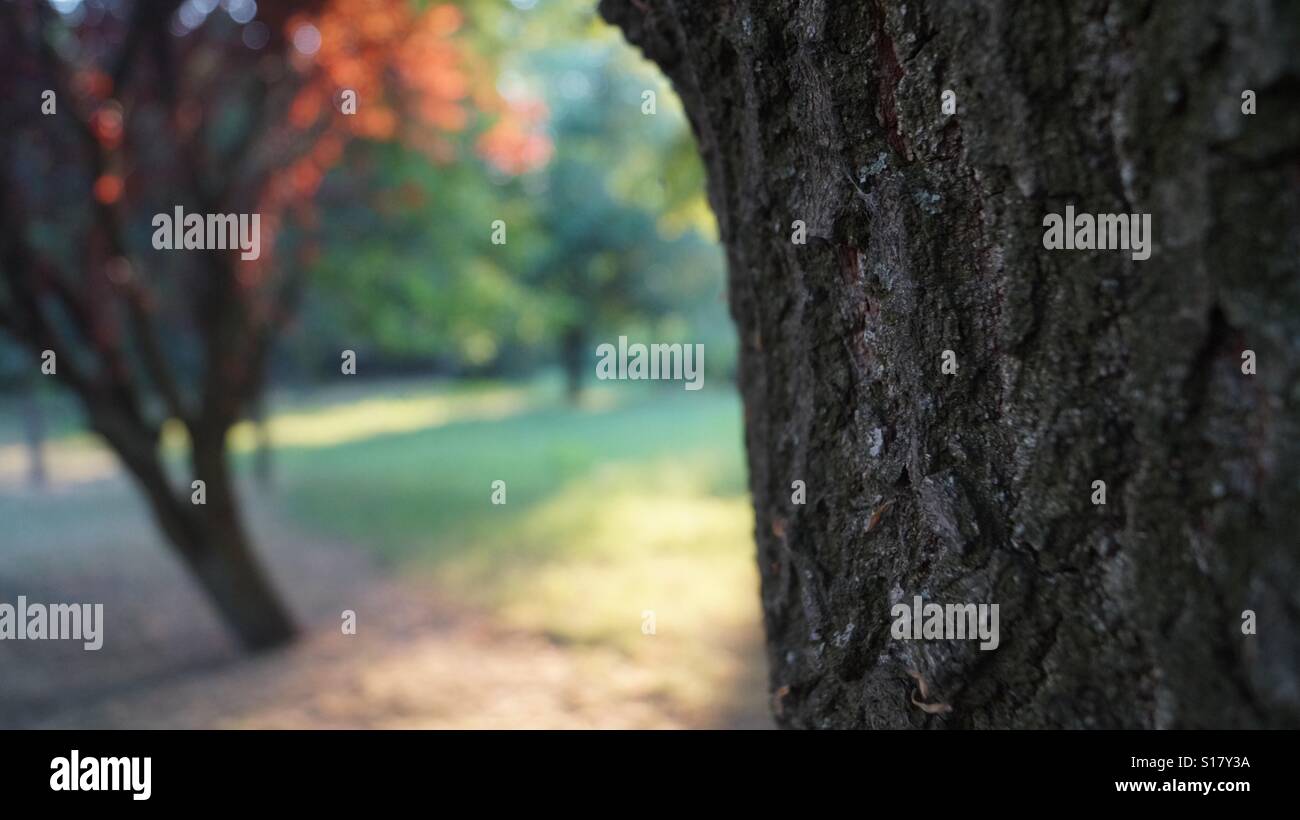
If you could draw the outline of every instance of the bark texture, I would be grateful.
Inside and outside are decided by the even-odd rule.
[[[790,0],[604,0],[600,10],[669,75],[687,108],[709,176],[709,192],[729,258],[731,307],[741,336],[740,372],[775,716],[788,727],[1243,727],[1300,725],[1300,382],[1300,5],[1287,2],[1121,2]],[[1151,213],[1155,250],[1145,262],[1124,251],[1044,251],[1042,217],[1072,204],[1079,213]],[[999,603],[1001,646],[981,652],[976,641],[893,640],[891,606],[917,595],[932,603]],[[1258,354],[1258,375],[1242,374],[1243,349]],[[942,351],[956,353],[958,374],[941,374]],[[807,504],[792,504],[792,481],[807,482]],[[1107,504],[1092,504],[1092,481],[1106,481]],[[1256,92],[1258,114],[1242,114],[1243,90]],[[807,223],[807,245],[791,242],[793,221]],[[1242,634],[1245,609],[1256,612],[1258,635]],[[955,91],[957,114],[942,114],[941,93]],[[912,697],[952,708],[937,715],[913,705]]]

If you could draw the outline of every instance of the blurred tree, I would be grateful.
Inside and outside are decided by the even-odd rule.
[[[323,334],[364,338],[389,360],[418,359],[438,350],[439,366],[463,370],[534,359],[534,350],[549,348],[564,368],[571,395],[576,396],[593,359],[595,335],[622,329],[708,338],[724,355],[731,348],[729,320],[721,300],[722,259],[713,237],[713,221],[702,194],[702,170],[681,111],[657,72],[636,59],[605,29],[596,29],[590,3],[547,3],[526,12],[501,3],[466,3],[467,34],[479,52],[499,61],[502,105],[514,114],[473,136],[486,168],[441,161],[405,144],[354,144],[352,161],[333,172],[340,191],[369,190],[368,198],[338,197],[321,208],[328,238],[313,278],[320,284],[307,312],[313,339]],[[642,114],[642,93],[648,88],[663,96],[656,115]],[[491,226],[498,219],[507,225],[507,243],[491,244]]]
[[[0,45],[7,58],[0,114],[4,163],[0,167],[0,327],[29,349],[33,369],[45,349],[57,354],[57,378],[80,396],[90,425],[112,446],[144,493],[158,524],[239,639],[252,650],[275,646],[293,635],[292,621],[259,565],[241,518],[226,449],[227,433],[262,390],[269,348],[294,311],[306,266],[317,253],[319,223],[312,200],[350,138],[408,139],[434,154],[447,150],[439,134],[463,128],[473,106],[462,68],[467,54],[452,40],[462,18],[455,7],[382,0],[264,5],[251,20],[254,4],[179,2],[100,3],[89,0],[49,5],[30,0],[0,4]],[[242,261],[238,250],[159,253],[150,248],[151,216],[177,207],[199,214],[261,213],[262,256]],[[189,484],[173,487],[161,450],[161,430],[169,418],[188,433],[192,478],[205,484],[206,504],[191,504]],[[344,89],[357,90],[356,115],[346,114],[339,103]],[[41,113],[44,91],[54,92],[55,114]]]
[[[624,52],[612,46],[591,49],[549,48],[528,56],[518,70],[546,89],[556,140],[556,156],[542,172],[535,224],[547,240],[525,269],[523,281],[549,301],[570,395],[576,399],[592,360],[596,335],[636,326],[664,334],[663,320],[684,314],[693,304],[714,302],[721,283],[721,260],[715,243],[698,227],[671,225],[667,169],[685,156],[688,161],[676,167],[675,188],[701,192],[699,166],[692,153],[678,150],[684,142],[689,148],[688,134],[669,94],[664,93],[664,111],[648,114],[641,108],[647,81],[624,65]]]

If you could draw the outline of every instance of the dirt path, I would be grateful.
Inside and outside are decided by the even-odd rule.
[[[0,601],[14,602],[19,593],[32,600],[104,602],[107,638],[100,652],[84,652],[78,642],[0,641],[0,727],[191,728],[524,728],[768,726],[759,649],[748,634],[723,663],[728,684],[709,709],[686,705],[661,686],[654,664],[606,648],[557,645],[542,636],[502,627],[487,614],[448,602],[432,580],[391,578],[353,547],[302,537],[260,509],[253,516],[264,554],[304,626],[304,637],[290,649],[254,658],[242,657],[147,525],[128,487],[118,479],[70,488],[78,507],[106,510],[111,526],[58,526],[59,497],[6,493],[0,504],[7,517],[0,556]],[[340,613],[347,608],[358,614],[358,634],[346,637],[340,630]]]

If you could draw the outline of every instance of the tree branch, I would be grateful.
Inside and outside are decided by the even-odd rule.
[[[157,388],[170,415],[183,420],[189,417],[178,384],[163,351],[156,331],[149,317],[142,287],[133,284],[121,288],[130,320],[130,327],[150,379]],[[76,127],[88,154],[92,178],[98,179],[107,172],[108,154],[96,135],[88,117],[78,110],[64,80],[68,68],[52,48],[43,34],[38,38],[41,56],[57,94],[65,98],[65,109]],[[146,11],[150,4],[139,3],[132,17],[127,42],[115,65],[115,78],[125,78],[143,36],[142,28],[157,28],[157,7]],[[129,258],[120,218],[113,204],[93,200],[94,223],[102,232],[109,246],[111,256]],[[70,309],[79,314],[79,319],[87,328],[92,320],[80,299],[58,276],[51,274],[51,281]],[[120,371],[119,382],[125,377],[125,365],[119,350],[112,350],[110,365],[112,369]],[[114,93],[120,92],[115,84]]]

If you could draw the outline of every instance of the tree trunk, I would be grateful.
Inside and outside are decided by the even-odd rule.
[[[144,493],[157,522],[190,573],[209,598],[221,619],[245,648],[256,652],[288,644],[297,635],[294,623],[256,557],[243,526],[223,444],[225,432],[193,433],[192,450],[194,474],[203,482],[204,504],[195,504],[189,488],[178,497],[157,455],[157,445],[134,432],[131,425],[119,422],[111,410],[102,409],[92,416],[95,428],[111,443]]]
[[[183,551],[190,568],[228,624],[247,648],[254,650],[272,648],[289,642],[295,635],[294,625],[256,557],[243,526],[224,444],[225,430],[210,435],[197,435],[193,445],[194,474],[206,483],[206,505],[192,505],[199,518],[196,542],[200,548]]]
[[[1300,15],[1294,3],[920,1],[780,0],[604,0],[601,12],[664,69],[682,97],[708,171],[709,193],[729,259],[731,308],[741,337],[740,368],[774,711],[782,725],[802,727],[1251,727],[1300,725],[1300,417],[1300,280],[1297,276],[1300,216]],[[1045,251],[1043,218],[1070,205],[1085,213],[1152,214],[1153,254],[1142,262],[1126,251]],[[983,652],[976,641],[893,638],[894,604],[998,603],[1000,646]],[[1258,355],[1258,375],[1243,374],[1245,349]],[[807,504],[792,502],[793,481],[807,482]],[[1256,93],[1258,114],[1242,113],[1244,90]],[[1244,634],[1243,610],[1256,613],[1258,634]],[[796,219],[806,224],[807,244],[791,241]],[[1105,505],[1093,504],[1094,481],[1106,482]],[[942,372],[944,350],[955,354],[956,375]],[[956,114],[943,113],[943,91],[954,91]]]
[[[561,341],[561,354],[566,381],[566,395],[570,403],[576,405],[580,402],[583,383],[584,368],[587,364],[586,349],[586,333],[582,327],[571,327],[563,333]]]
[[[296,635],[295,626],[258,561],[238,517],[229,518],[226,512],[213,511],[203,517],[202,535],[194,541],[194,546],[180,551],[188,567],[224,621],[246,649],[257,651],[274,648],[289,643]]]

